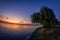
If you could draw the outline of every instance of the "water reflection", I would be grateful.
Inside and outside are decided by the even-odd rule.
[[[30,26],[31,27],[24,25],[20,25],[10,24],[4,23],[0,23],[0,27],[9,29],[16,30],[23,30],[24,29],[25,30],[33,28]]]
[[[0,31],[3,31],[4,33],[15,34],[15,35],[18,34],[23,34],[30,33],[36,29],[37,27],[37,26],[25,25],[20,25],[12,24],[4,23],[0,23]]]
[[[1,24],[1,27],[6,28],[17,30],[19,29],[19,25],[7,24]]]
[[[0,23],[0,38],[1,36],[3,40],[4,38],[8,38],[12,39],[10,38],[16,39],[14,38],[19,39],[17,38],[22,39],[25,37],[29,36],[35,29],[39,27],[39,26],[26,25],[20,25],[10,24],[4,23]]]

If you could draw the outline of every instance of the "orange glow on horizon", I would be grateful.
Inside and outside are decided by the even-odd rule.
[[[13,23],[22,24],[30,24],[30,22],[26,21],[20,21],[20,22],[16,20],[11,20],[3,18],[0,18],[0,20],[4,22],[9,22],[7,23],[5,23],[0,24],[0,27],[9,29],[18,30],[26,29],[30,29],[31,28],[27,26],[23,26],[23,28],[21,25],[9,24],[8,23]]]
[[[20,24],[31,24],[31,22],[27,21],[21,21],[15,20],[11,20],[4,18],[0,18],[0,20],[4,21],[5,22],[11,23]]]

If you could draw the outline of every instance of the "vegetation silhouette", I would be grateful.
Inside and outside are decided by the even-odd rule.
[[[57,26],[56,28],[57,20],[54,14],[53,10],[45,6],[43,6],[40,11],[40,12],[35,13],[31,15],[31,19],[32,23],[39,23],[43,25],[43,27],[40,27],[35,30],[29,38],[28,40],[60,40],[60,37],[59,39],[60,36],[59,37],[60,34],[59,29],[60,30],[59,28],[58,30]]]
[[[31,15],[31,19],[32,23],[40,23],[44,25],[45,26],[55,26],[57,21],[57,20],[54,14],[53,10],[47,7],[42,7],[40,11],[40,12],[35,13]]]

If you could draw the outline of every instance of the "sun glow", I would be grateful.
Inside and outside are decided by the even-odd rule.
[[[20,21],[16,19],[12,19],[0,18],[0,20],[1,20],[5,22],[11,23],[20,24],[30,24],[32,22],[26,21],[20,20]]]
[[[22,28],[25,29],[28,29],[30,27],[24,27],[24,28],[21,26],[20,28],[20,25],[14,25],[17,24],[28,24],[32,23],[28,21],[24,21],[20,20],[20,21],[12,19],[14,20],[12,20],[4,18],[0,18],[0,20],[1,20],[3,24],[0,24],[0,27],[12,29],[16,30],[20,30],[18,29],[22,30]],[[8,23],[3,23],[3,22],[7,22]],[[9,25],[9,23],[10,23],[10,24]],[[12,23],[13,23],[13,24],[12,25]]]
[[[14,23],[19,23],[19,21],[17,20],[7,20],[7,22]]]
[[[19,23],[19,21],[17,20],[9,20],[11,19],[0,18],[0,20],[5,21],[3,22],[15,23]]]

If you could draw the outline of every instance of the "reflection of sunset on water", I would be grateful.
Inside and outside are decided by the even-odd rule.
[[[31,34],[36,28],[38,28],[39,26],[28,25],[28,24],[26,25],[26,24],[20,24],[19,26],[18,24],[10,24],[10,23],[0,23],[0,32],[2,34],[2,36],[4,36],[4,37],[7,36],[7,39],[8,37],[17,37],[20,38],[20,37],[24,37],[25,38],[25,36],[27,37],[28,36],[31,35]],[[4,34],[4,35],[3,35]]]
[[[22,29],[27,30],[32,28],[33,27],[29,27],[24,25],[17,25],[13,24],[4,23],[0,24],[0,25],[3,29],[4,28],[16,30],[24,30]]]
[[[19,26],[18,25],[6,24],[2,24],[0,25],[4,28],[14,29],[18,30],[16,29],[19,29]]]

